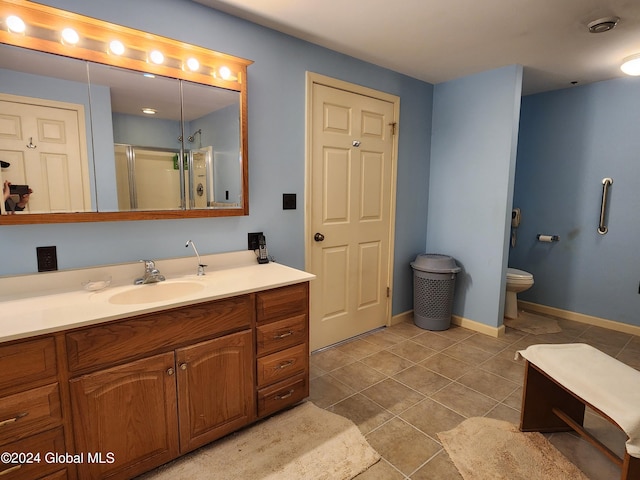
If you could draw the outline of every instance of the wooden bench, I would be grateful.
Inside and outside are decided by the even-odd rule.
[[[640,425],[633,421],[629,422],[629,414],[640,416],[640,372],[587,345],[581,344],[561,345],[535,345],[517,353],[526,359],[520,426],[520,431],[557,432],[573,430],[620,467],[622,480],[640,480],[640,458],[630,455],[627,447],[624,457],[620,457],[596,438],[583,427],[585,411],[588,407],[620,429],[630,438],[629,433],[620,423]],[[620,404],[628,405],[629,410],[618,416]],[[618,375],[625,388],[620,384],[617,390],[612,388]],[[594,368],[594,363],[603,365]]]

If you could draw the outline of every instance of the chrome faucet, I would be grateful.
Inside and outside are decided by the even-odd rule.
[[[190,243],[191,244],[198,259],[197,276],[201,276],[205,275],[205,273],[204,268],[208,265],[202,264],[202,263],[199,255],[195,245],[192,240],[188,240],[185,245],[187,249]]]
[[[134,282],[135,285],[148,284],[153,283],[157,283],[165,280],[165,278],[159,271],[156,267],[154,261],[150,260],[139,260],[145,263],[145,271],[143,277],[136,279]]]

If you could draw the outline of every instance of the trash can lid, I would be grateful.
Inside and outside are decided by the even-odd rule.
[[[411,267],[418,270],[435,273],[457,273],[461,271],[461,268],[457,266],[454,258],[450,256],[438,254],[419,254],[413,262],[411,262]]]

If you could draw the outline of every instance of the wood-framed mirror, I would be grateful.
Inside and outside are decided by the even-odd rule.
[[[26,185],[33,191],[26,206],[17,190],[0,207],[0,225],[195,218],[248,215],[248,164],[246,71],[251,61],[133,29],[22,0],[4,0],[0,5],[0,156],[0,184]],[[62,40],[63,29],[73,28],[78,39]]]

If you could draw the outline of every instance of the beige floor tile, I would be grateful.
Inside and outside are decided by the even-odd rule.
[[[426,347],[437,351],[441,351],[455,344],[459,340],[454,340],[450,338],[427,331],[417,336],[412,338],[412,341],[416,342]]]
[[[326,372],[329,372],[354,362],[354,358],[336,349],[328,349],[311,355],[309,360],[311,366],[317,367]]]
[[[419,365],[415,365],[400,372],[393,376],[394,379],[425,395],[431,395],[449,384],[452,380],[438,374]]]
[[[504,350],[511,344],[502,340],[478,333],[475,334],[461,341],[461,345],[474,347],[494,355]]]
[[[431,437],[435,440],[439,442],[437,433],[450,430],[454,428],[466,418],[431,399],[426,399],[407,410],[400,415],[403,419]]]
[[[348,418],[356,424],[360,430],[365,435],[392,418],[393,414],[361,394],[356,394],[328,408],[328,410]]]
[[[463,343],[458,343],[442,351],[445,354],[455,358],[461,361],[475,365],[478,365],[484,362],[493,356],[492,354],[479,349],[475,347],[468,346]]]
[[[392,326],[387,329],[394,334],[400,336],[404,338],[411,338],[420,334],[424,332],[424,330],[417,326],[412,322],[402,322]]]
[[[534,335],[507,328],[504,335],[498,339],[483,336],[470,330],[455,326],[440,332],[424,330],[408,321],[318,353],[311,356],[311,399],[318,405],[352,420],[384,458],[356,479],[362,480],[404,480],[443,479],[460,480],[460,476],[446,453],[439,445],[438,432],[452,429],[466,417],[487,416],[519,424],[524,373],[524,361],[514,359],[515,352],[532,344],[586,342],[640,370],[640,338],[570,321],[558,320],[563,332],[556,334]],[[619,478],[619,469],[574,433],[546,435],[593,480],[599,480]],[[619,455],[624,451],[625,435],[599,416],[587,411],[585,427]]]
[[[425,398],[422,394],[390,378],[365,389],[361,393],[365,396],[393,413],[397,415]]]
[[[524,362],[516,362],[507,359],[499,355],[496,355],[483,363],[478,367],[484,370],[493,373],[509,380],[517,384],[523,385],[524,375]]]
[[[310,396],[307,398],[319,407],[324,408],[328,407],[342,400],[355,393],[354,390],[328,374],[310,380]]]
[[[469,372],[457,379],[458,382],[495,400],[502,401],[520,386],[517,384],[494,374],[480,369],[476,369]]]
[[[382,459],[366,471],[355,477],[355,480],[404,480],[406,477],[396,469],[389,464],[386,460]]]
[[[437,353],[435,350],[428,348],[410,340],[406,340],[388,349],[388,351],[416,363],[418,363]]]
[[[462,477],[449,457],[446,451],[442,450],[432,459],[417,471],[409,477],[412,480],[462,480]]]
[[[483,416],[496,406],[498,402],[482,394],[472,390],[458,383],[452,383],[431,396],[432,399],[466,417]]]
[[[366,341],[367,340],[362,339],[358,339],[340,345],[335,347],[335,349],[357,359],[360,359],[378,352],[384,348],[382,347]]]
[[[387,378],[386,375],[358,361],[341,368],[332,371],[331,375],[354,390],[359,391]]]
[[[444,354],[435,354],[419,364],[435,372],[454,380],[460,377],[473,368],[470,364],[456,359]]]
[[[423,464],[441,449],[440,445],[410,425],[398,418],[394,418],[366,436],[370,444],[375,449],[391,464],[405,475],[409,475]]]
[[[460,341],[465,339],[475,334],[476,332],[465,328],[452,325],[449,329],[441,331],[434,331],[433,333],[453,341]]]
[[[509,422],[517,426],[520,424],[520,412],[504,404],[498,404],[497,406],[486,414],[486,417]]]
[[[620,468],[610,461],[599,451],[588,443],[577,436],[570,433],[559,433],[550,436],[550,442],[587,475],[590,480],[611,480],[620,478]]]
[[[361,360],[363,363],[371,367],[388,376],[393,375],[413,365],[413,362],[394,354],[387,350],[386,349]]]

